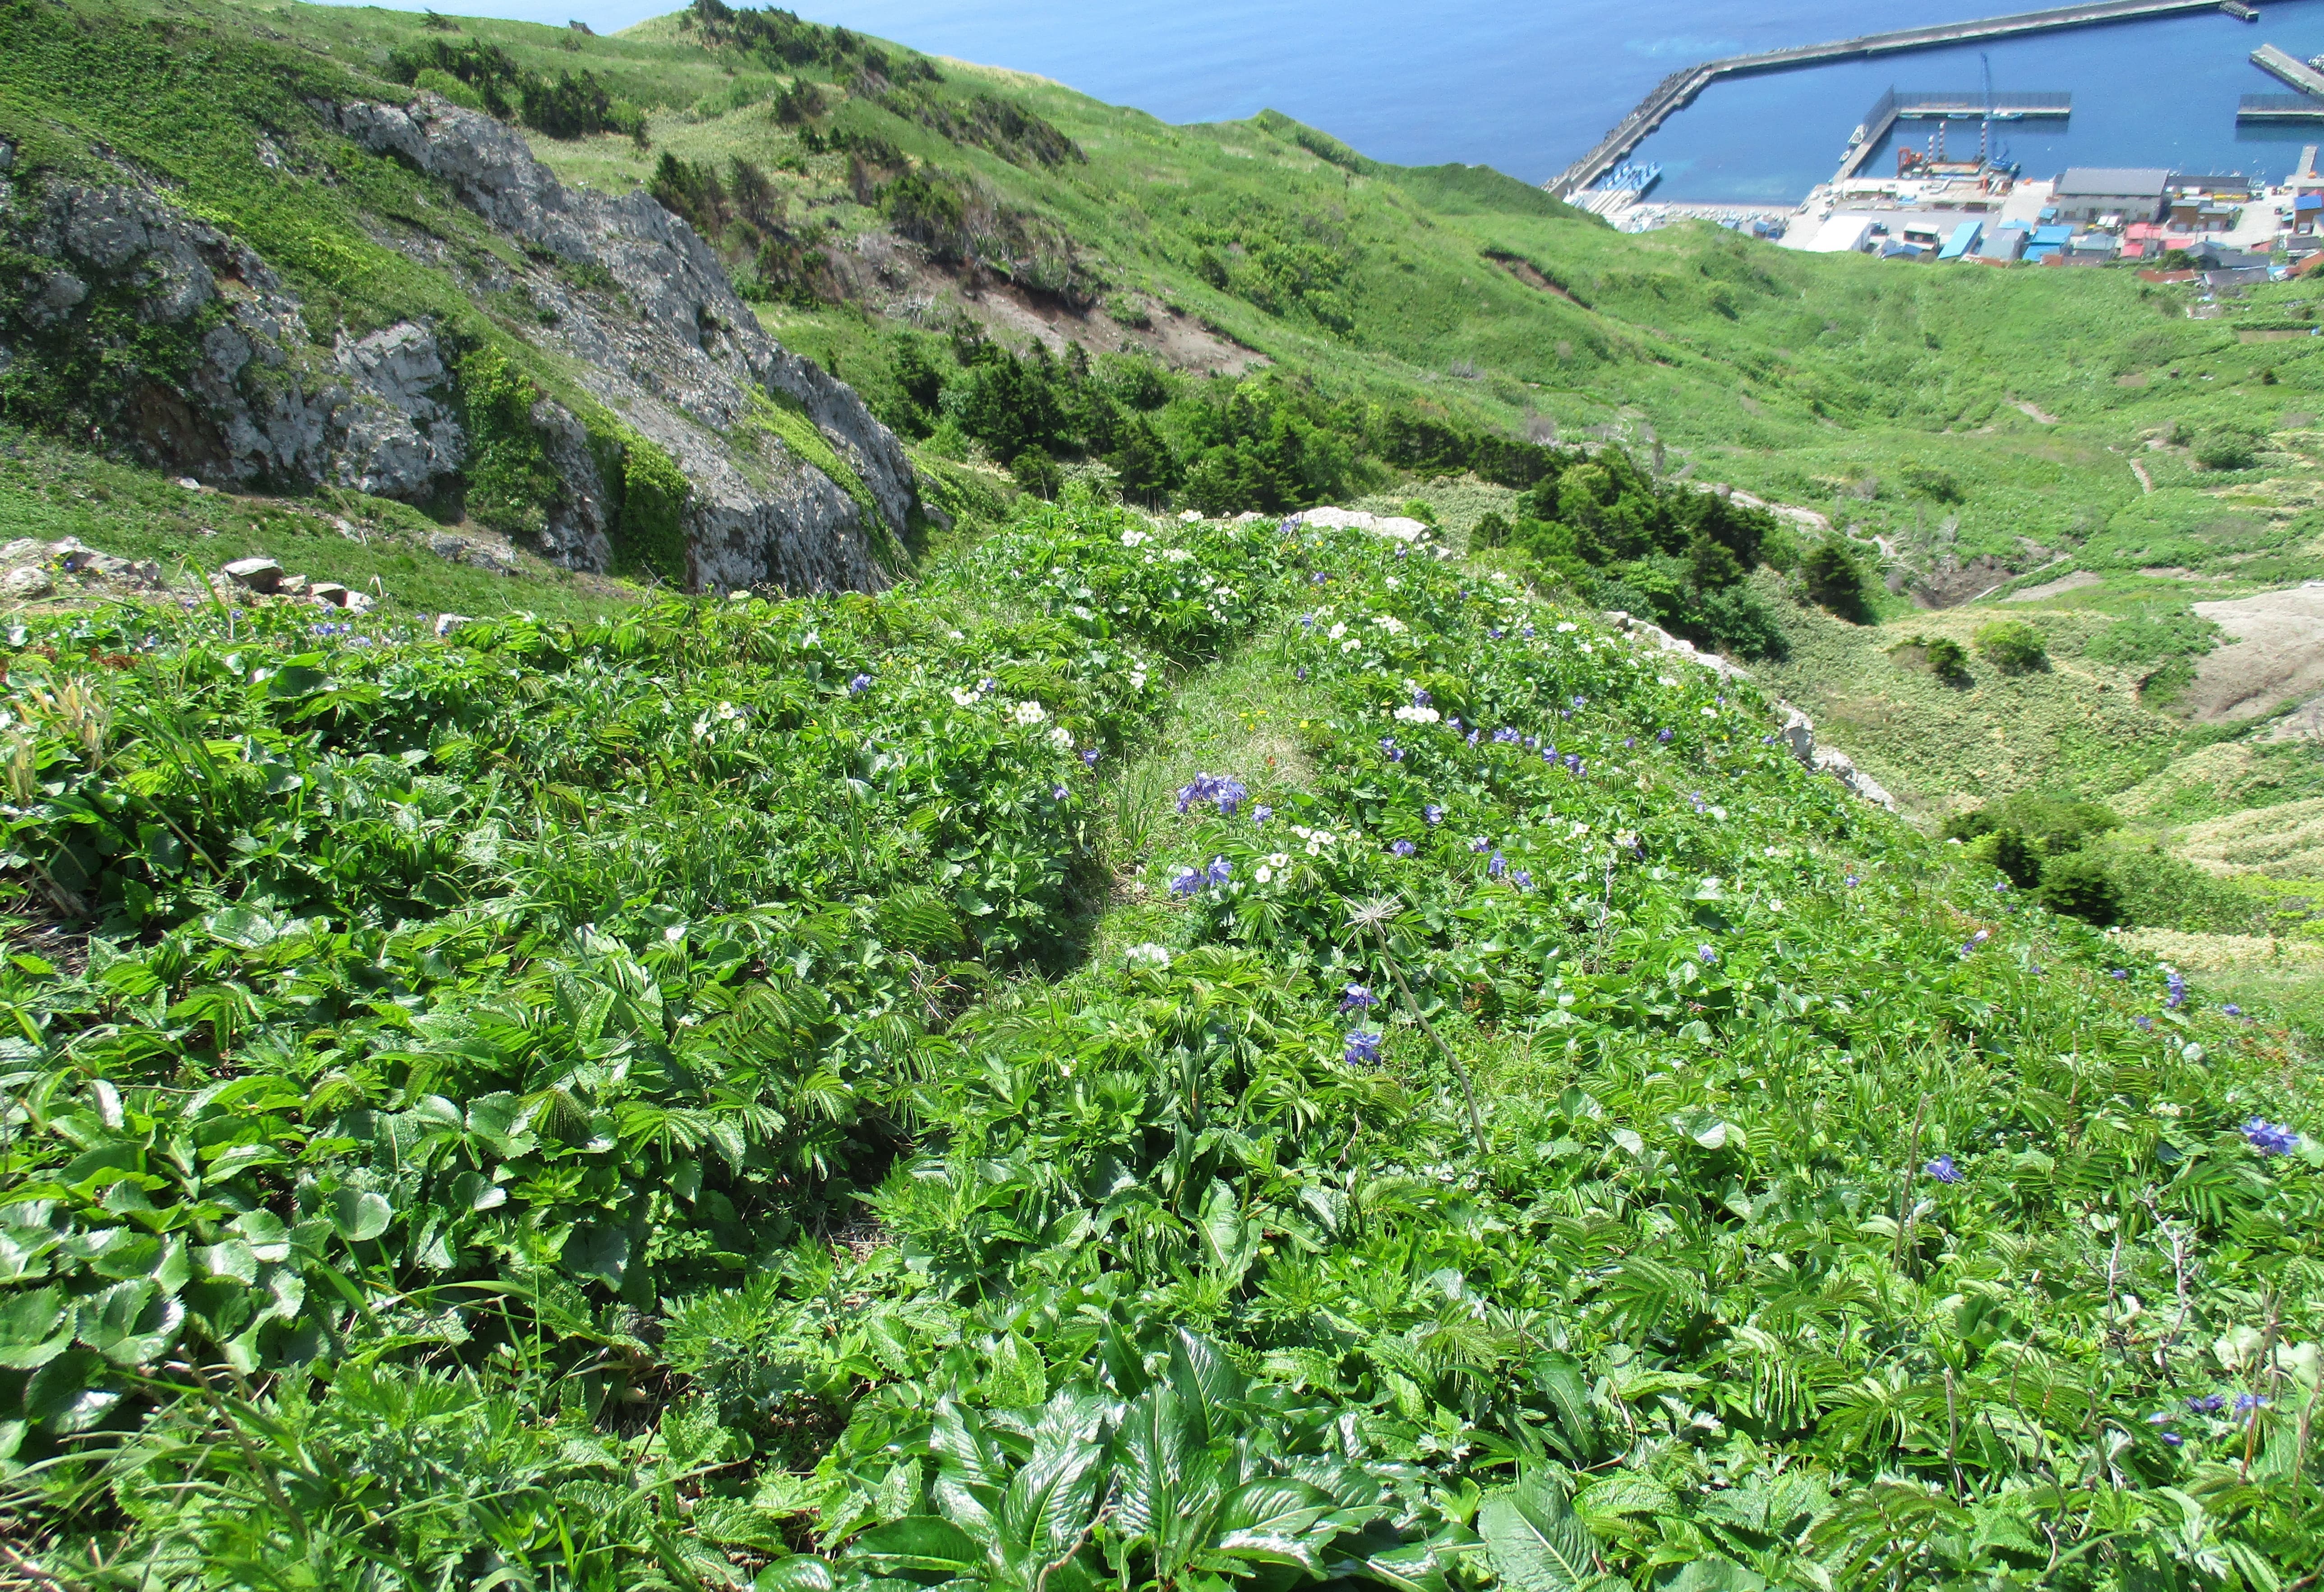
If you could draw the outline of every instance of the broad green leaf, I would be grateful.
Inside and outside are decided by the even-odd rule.
[[[385,1232],[394,1213],[387,1199],[376,1192],[344,1187],[333,1192],[326,1213],[335,1231],[349,1243],[372,1241]]]
[[[0,1305],[0,1368],[23,1370],[36,1369],[65,1352],[74,1337],[68,1320],[69,1309],[59,1290],[51,1287],[15,1295]]]
[[[852,1545],[848,1556],[876,1573],[920,1571],[966,1577],[977,1573],[986,1562],[983,1550],[969,1534],[941,1516],[909,1515],[868,1531]]]
[[[564,1268],[574,1275],[600,1280],[612,1287],[620,1288],[629,1261],[631,1245],[629,1231],[617,1226],[589,1224],[576,1228],[566,1239],[560,1258]]]
[[[1479,1528],[1493,1569],[1511,1592],[1571,1592],[1597,1586],[1601,1578],[1596,1561],[1597,1541],[1572,1513],[1563,1489],[1547,1472],[1536,1470],[1525,1476],[1513,1486],[1489,1495],[1479,1509]]]
[[[150,1281],[124,1282],[78,1302],[75,1314],[75,1332],[81,1342],[116,1365],[129,1366],[147,1364],[160,1357],[172,1344],[184,1314],[183,1307]]]
[[[1333,1500],[1316,1488],[1287,1478],[1273,1477],[1250,1481],[1228,1493],[1218,1511],[1213,1545],[1217,1550],[1241,1559],[1297,1565],[1313,1574],[1320,1572],[1319,1550],[1337,1534],[1337,1527],[1312,1528],[1333,1509]]]

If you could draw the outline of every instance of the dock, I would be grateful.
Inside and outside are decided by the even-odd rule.
[[[2083,4],[1942,25],[1886,32],[1824,43],[1724,58],[1683,69],[1666,77],[1589,153],[1544,186],[1563,199],[1587,188],[1623,160],[1671,115],[1691,104],[1704,88],[1722,79],[1821,64],[1834,61],[2086,26],[2103,25],[2222,9],[2220,0],[2095,0]]]
[[[1897,121],[1914,119],[2015,121],[2032,118],[2068,119],[2071,113],[2071,95],[2062,89],[1988,95],[1978,93],[1899,93],[1892,88],[1868,110],[1851,137],[1850,145],[1833,180],[1845,181],[1856,177]]]
[[[2324,100],[2305,95],[2252,94],[2241,97],[2237,111],[2237,121],[2276,122],[2324,120]]]
[[[2272,44],[2264,44],[2250,56],[2251,62],[2305,95],[2324,98],[2324,72]]]

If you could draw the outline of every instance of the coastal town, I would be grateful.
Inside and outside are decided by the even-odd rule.
[[[2072,96],[2062,91],[1996,92],[1989,79],[1977,91],[1908,94],[1891,87],[1853,128],[1834,174],[1793,205],[1670,201],[1653,198],[1664,168],[1631,153],[1659,122],[1717,77],[1820,60],[1917,48],[1936,42],[2124,20],[2181,8],[2135,5],[2070,8],[1950,28],[1878,35],[1764,58],[1737,58],[1675,75],[1609,137],[1551,187],[1620,230],[1636,234],[1690,220],[1709,220],[1794,250],[1941,264],[2092,266],[2129,263],[2150,272],[2200,272],[2212,286],[2245,283],[2324,269],[2324,178],[2316,144],[2304,145],[2286,173],[2180,171],[2163,167],[2070,166],[2052,175],[2031,174],[1995,149],[1997,128],[2071,117]],[[2238,124],[2324,123],[2324,56],[2308,61],[2263,43],[2249,60],[2294,92],[2244,95],[2236,113]],[[2250,6],[2222,6],[2246,22],[2257,18]],[[1893,171],[1875,169],[1881,153],[1889,151]]]

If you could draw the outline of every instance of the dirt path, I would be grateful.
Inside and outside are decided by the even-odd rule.
[[[2060,418],[2048,413],[2028,401],[2013,401],[2013,406],[2043,425],[2056,425]]]
[[[2194,681],[2181,701],[2190,717],[2200,723],[2236,722],[2263,716],[2287,701],[2324,693],[2324,582],[2236,599],[2196,603],[2193,612],[2218,624],[2234,641],[2200,659]]]
[[[2155,488],[2142,461],[2135,459],[2128,461],[2131,468],[2140,481],[2144,494],[2152,494]]]

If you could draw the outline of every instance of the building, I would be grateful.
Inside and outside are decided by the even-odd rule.
[[[2089,224],[2108,217],[2117,218],[2116,224],[2155,220],[2162,216],[2172,174],[2165,169],[2123,168],[2070,168],[2059,178],[2052,196],[2059,222]]]
[[[2029,234],[2024,228],[2006,225],[1987,233],[1981,245],[1976,247],[1969,257],[1987,263],[2004,264],[2015,262],[2023,256]]]
[[[1873,234],[1874,223],[1870,217],[1860,214],[1838,214],[1827,218],[1811,239],[1802,245],[1805,252],[1823,253],[1860,252],[1865,250]]]
[[[1958,261],[1977,248],[1983,234],[1983,223],[1976,221],[1963,221],[1953,229],[1950,237],[1941,247],[1938,257],[1941,262]]]

